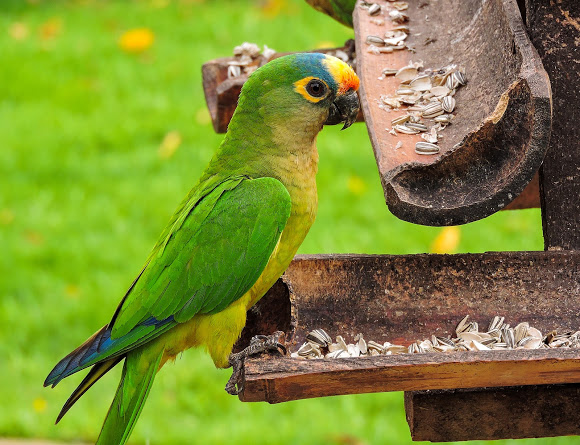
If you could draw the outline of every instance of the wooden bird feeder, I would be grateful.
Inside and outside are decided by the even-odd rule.
[[[520,1],[520,10],[515,0],[408,0],[409,45],[415,51],[369,54],[365,36],[382,34],[387,29],[357,4],[354,15],[357,71],[361,80],[360,98],[389,209],[398,217],[417,224],[446,225],[471,222],[503,209],[541,206],[546,251],[448,255],[322,255],[297,257],[284,275],[248,315],[248,323],[236,348],[246,345],[252,335],[284,330],[290,350],[296,350],[310,330],[321,327],[333,337],[339,334],[351,338],[362,331],[367,339],[408,345],[418,339],[451,334],[457,322],[466,314],[483,324],[497,315],[505,315],[512,326],[524,320],[544,333],[559,328],[580,328],[580,110],[577,42],[580,38],[580,4],[573,0],[550,2],[535,0]],[[321,396],[388,391],[405,391],[405,408],[413,440],[441,441],[538,437],[580,434],[580,348],[410,354],[336,359],[303,360],[272,355],[247,360],[241,401],[281,402]],[[418,135],[390,135],[391,121],[398,113],[379,108],[379,97],[398,87],[394,78],[379,78],[384,67],[403,67],[411,61],[422,60],[425,66],[438,67],[453,62],[465,68],[469,83],[456,92],[457,117],[444,132],[439,154],[426,156],[414,153]],[[204,65],[204,88],[216,131],[226,130],[244,78],[227,79],[227,59],[219,59]]]

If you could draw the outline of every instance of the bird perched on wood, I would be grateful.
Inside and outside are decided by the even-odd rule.
[[[319,11],[333,18],[343,24],[349,27],[353,28],[353,11],[357,0],[306,0],[306,2]]]
[[[251,353],[280,346],[276,337],[259,337],[242,353],[230,354],[245,324],[247,310],[259,300],[286,269],[313,223],[317,207],[316,176],[318,161],[315,139],[323,125],[345,122],[344,129],[356,120],[359,107],[357,93],[359,81],[353,70],[339,59],[321,54],[311,53],[290,55],[273,60],[253,73],[243,86],[238,105],[222,143],[197,183],[181,204],[162,233],[152,252],[107,324],[58,363],[46,379],[45,384],[54,386],[64,378],[87,367],[93,367],[64,405],[57,422],[92,385],[117,364],[125,360],[121,380],[96,444],[105,445],[124,444],[128,439],[144,404],[156,374],[166,362],[190,347],[201,346],[206,348],[218,369],[233,366],[234,372],[225,389],[235,395],[239,389],[239,377],[244,358]]]

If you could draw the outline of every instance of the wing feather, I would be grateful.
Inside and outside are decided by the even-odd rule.
[[[240,177],[219,184],[194,206],[183,206],[188,215],[175,217],[170,224],[173,232],[164,234],[142,271],[125,296],[110,323],[59,363],[48,378],[46,383],[55,384],[63,378],[83,368],[121,355],[155,338],[179,323],[185,322],[198,313],[209,314],[219,312],[246,293],[260,276],[273,252],[290,215],[291,201],[287,190],[278,180],[271,178],[252,179]]]

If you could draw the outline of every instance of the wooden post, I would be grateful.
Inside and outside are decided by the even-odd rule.
[[[529,36],[539,53],[551,81],[553,105],[551,142],[540,172],[540,191],[545,250],[580,250],[580,127],[576,124],[580,116],[580,50],[580,2],[573,0],[548,1],[544,0],[527,0],[525,14]],[[488,389],[409,392],[404,395],[408,422],[414,440],[447,441],[461,440],[541,437],[580,434],[580,427],[576,419],[570,420],[566,413],[580,411],[580,386],[576,384],[510,387],[498,389]],[[580,309],[580,301],[576,301],[573,306]],[[446,422],[438,421],[442,416]]]
[[[580,249],[580,127],[578,123],[580,116],[580,2],[573,0],[546,1],[542,0],[528,0],[526,16],[529,34],[542,59],[544,66],[550,77],[553,95],[553,114],[551,143],[540,172],[541,202],[545,250],[565,250]]]

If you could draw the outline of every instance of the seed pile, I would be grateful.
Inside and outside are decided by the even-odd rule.
[[[451,338],[432,335],[430,339],[415,342],[408,346],[398,345],[387,342],[381,343],[373,341],[365,341],[362,334],[355,335],[354,342],[347,344],[343,337],[339,335],[334,343],[328,334],[323,329],[315,329],[306,336],[306,340],[296,352],[291,353],[292,357],[311,359],[324,358],[337,358],[415,353],[440,352],[500,350],[528,349],[567,348],[580,348],[580,331],[565,331],[559,332],[555,330],[545,335],[535,328],[530,326],[528,322],[523,322],[512,328],[509,324],[505,323],[505,318],[497,316],[492,320],[485,331],[479,331],[478,323],[474,321],[469,321],[469,314],[458,323],[455,329],[455,336]]]
[[[385,68],[382,72],[379,81],[388,76],[396,76],[402,82],[394,95],[380,95],[379,107],[388,111],[405,107],[408,114],[392,119],[392,128],[387,130],[393,135],[422,133],[421,137],[425,140],[415,144],[415,152],[424,155],[435,154],[439,152],[438,140],[443,136],[439,134],[453,120],[456,103],[454,96],[458,88],[467,83],[465,72],[455,64],[436,69],[429,68],[424,69],[422,62],[412,63],[402,68]],[[386,23],[380,16],[388,16],[392,23],[392,29],[386,31],[383,35],[367,35],[366,40],[370,54],[392,53],[393,51],[406,49],[414,52],[414,48],[405,43],[410,32],[409,15],[405,12],[409,6],[406,1],[390,1],[384,4],[362,2],[361,8],[366,9],[372,22],[380,26]],[[432,120],[429,127],[424,119]],[[398,143],[396,149],[403,145]]]
[[[382,75],[387,76],[394,76],[401,81],[399,88],[395,91],[395,95],[381,95],[379,107],[386,110],[398,109],[405,106],[406,114],[395,118],[391,121],[392,127],[390,131],[393,135],[401,134],[416,134],[420,133],[425,142],[418,142],[414,150],[420,154],[431,154],[439,152],[439,148],[436,144],[441,137],[440,133],[454,120],[453,112],[456,106],[455,94],[458,88],[466,84],[467,80],[464,73],[457,65],[453,64],[437,69],[423,69],[422,63],[411,63],[411,64],[398,70],[389,68],[384,69]],[[425,124],[427,119],[429,120],[430,128]]]
[[[265,45],[263,50],[261,51],[258,45],[253,43],[245,42],[233,48],[234,60],[228,61],[228,69],[227,74],[229,79],[240,76],[243,74],[248,75],[272,59],[277,52]],[[354,67],[356,63],[354,49],[349,53],[341,49],[326,51],[327,54],[334,56]]]
[[[264,45],[264,48],[261,52],[259,46],[253,43],[245,42],[240,45],[235,47],[233,51],[234,59],[228,62],[228,70],[227,72],[228,78],[232,78],[240,76],[242,73],[249,75],[258,68],[269,61],[276,52],[276,51]]]
[[[415,50],[408,46],[405,41],[409,33],[409,27],[405,23],[409,21],[409,17],[404,11],[408,9],[408,3],[403,1],[396,1],[386,5],[382,6],[376,3],[370,3],[362,2],[360,7],[367,10],[368,14],[373,16],[372,22],[380,26],[385,25],[385,20],[379,17],[386,12],[388,16],[393,24],[393,28],[385,32],[384,36],[370,35],[366,36],[366,42],[369,46],[368,51],[373,54],[377,54],[390,53],[394,51],[406,49],[413,51]]]

